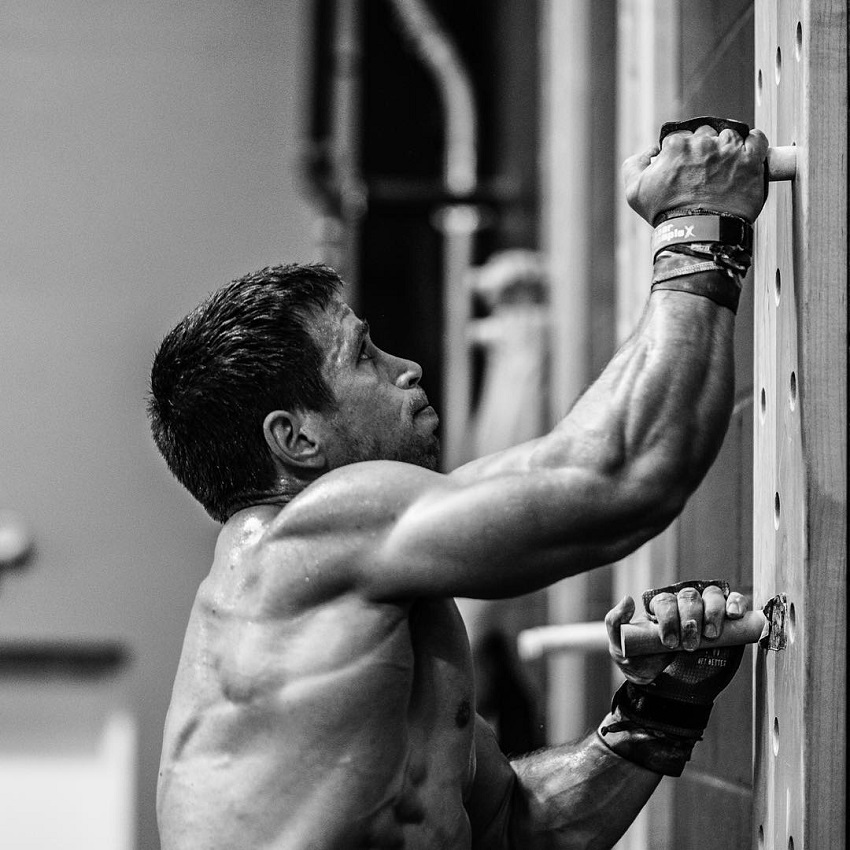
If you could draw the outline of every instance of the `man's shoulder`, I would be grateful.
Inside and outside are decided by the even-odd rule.
[[[349,464],[326,473],[306,488],[278,513],[271,527],[278,533],[287,534],[316,533],[350,533],[360,529],[374,532],[376,528],[396,520],[407,507],[432,492],[441,492],[447,485],[447,476],[407,463],[381,460]]]
[[[381,542],[409,507],[424,495],[439,492],[446,486],[447,476],[408,464],[390,461],[368,461],[340,467],[320,477],[284,506],[259,505],[245,510],[231,518],[222,531],[218,543],[227,558],[236,553],[246,572],[257,571],[275,592],[290,595],[294,586],[301,588],[295,595],[306,605],[348,592],[357,595],[373,582],[369,577],[379,566]]]

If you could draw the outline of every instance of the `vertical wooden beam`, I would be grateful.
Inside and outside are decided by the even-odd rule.
[[[679,118],[680,83],[679,34],[680,0],[618,0],[618,59],[617,146],[620,161],[648,147],[658,139],[661,123]],[[617,215],[617,339],[621,344],[635,327],[648,297],[651,268],[650,243],[652,228],[626,206],[621,177],[617,174]]]
[[[679,0],[618,0],[618,95],[617,144],[620,161],[648,147],[657,140],[661,124],[679,116]],[[617,342],[622,343],[635,328],[648,298],[652,267],[650,244],[652,228],[629,208],[625,199],[621,177],[617,174]],[[615,573],[614,592],[617,601],[627,593],[635,597],[647,588],[675,581],[675,526],[621,562]]]
[[[542,124],[541,236],[549,270],[553,327],[551,405],[556,417],[563,416],[585,387],[589,377],[590,280],[589,261],[591,243],[590,216],[589,133],[592,92],[590,57],[591,0],[543,0],[541,7],[541,57],[543,61],[541,118]],[[547,733],[552,744],[574,739],[584,732],[587,724],[584,693],[585,659],[578,654],[555,656],[548,662]],[[556,624],[586,620],[587,575],[578,575],[554,585],[548,592],[549,620]]]
[[[618,0],[618,84],[617,146],[619,161],[648,147],[656,140],[662,123],[679,118],[680,76],[679,72],[680,10],[679,0]],[[652,266],[650,250],[651,227],[627,207],[619,173],[617,178],[617,342],[622,343],[635,328],[648,297]],[[677,540],[675,525],[619,563],[614,571],[613,595],[616,602],[628,593],[638,601],[643,590],[675,581]],[[663,783],[617,846],[617,850],[643,850],[648,847],[663,850],[672,846],[670,783]],[[617,685],[622,678],[615,673]]]
[[[754,597],[759,607],[777,592],[786,592],[790,604],[789,643],[785,652],[755,655],[754,847],[802,850],[845,846],[846,674],[847,195],[847,0],[756,0],[756,122],[774,145],[797,145],[798,169],[795,182],[771,185],[769,199],[757,224],[755,258]]]

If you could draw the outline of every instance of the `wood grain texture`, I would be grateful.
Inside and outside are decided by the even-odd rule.
[[[756,229],[754,479],[754,602],[759,606],[777,592],[785,592],[794,608],[793,637],[785,653],[757,654],[755,668],[755,800],[754,847],[837,848],[845,842],[846,652],[847,204],[847,4],[836,0],[756,0],[756,124],[767,133],[772,145],[798,145],[798,175],[794,183],[772,184],[768,201]]]

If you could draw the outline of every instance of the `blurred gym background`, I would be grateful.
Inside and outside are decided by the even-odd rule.
[[[649,229],[627,210],[620,193],[619,161],[652,143],[662,120],[711,112],[752,121],[752,10],[749,0],[596,0],[147,0],[6,0],[0,30],[0,233],[0,845],[6,850],[154,850],[158,847],[154,803],[161,733],[188,612],[210,562],[217,527],[170,477],[150,441],[144,410],[150,359],[162,335],[209,291],[242,274],[275,262],[325,260],[346,276],[350,303],[369,319],[378,345],[421,362],[429,395],[441,413],[446,467],[540,433],[562,416],[633,325],[646,294]],[[750,583],[745,477],[751,409],[749,336],[742,335],[742,386],[725,469],[676,527],[633,558],[518,601],[482,604],[461,600],[479,669],[479,703],[508,753],[569,739],[591,729],[607,708],[613,677],[598,624],[615,598],[677,576],[683,558],[708,573],[716,561],[739,587]],[[712,750],[704,784],[678,794],[663,790],[621,847],[664,847],[678,808],[721,790],[712,766],[733,774],[732,803],[748,813],[749,750],[740,758]],[[516,650],[520,632],[548,623],[578,624],[574,644],[555,653]],[[748,682],[730,714],[749,738]],[[730,499],[741,509],[724,521]]]

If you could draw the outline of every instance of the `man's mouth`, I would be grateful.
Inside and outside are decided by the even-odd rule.
[[[434,409],[429,403],[427,397],[424,397],[414,405],[413,416],[418,416],[422,414],[429,413],[432,415],[436,415],[436,411]]]

